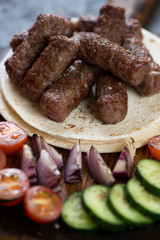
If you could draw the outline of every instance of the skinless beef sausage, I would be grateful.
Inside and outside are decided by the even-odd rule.
[[[14,35],[11,41],[10,40],[10,45],[13,51],[15,51],[17,47],[21,44],[26,37],[27,36],[28,36],[30,29],[27,30]],[[64,19],[67,24],[66,28],[63,34],[63,35],[68,36],[72,36],[74,30],[70,19],[69,17],[64,17]]]
[[[76,24],[75,31],[81,31],[88,32],[92,32],[95,25],[97,21],[97,17],[93,16],[80,16]]]
[[[160,91],[160,66],[156,63],[154,61],[149,51],[145,46],[142,41],[141,25],[140,24],[138,20],[134,19],[127,19],[126,22],[125,34],[125,38],[124,47],[132,52],[134,55],[145,58],[147,60],[148,60],[150,70],[146,75],[140,85],[135,87],[135,90],[141,95],[146,96],[154,94]]]
[[[136,86],[142,83],[144,76],[148,73],[149,69],[149,64],[147,60],[138,57],[133,55],[128,51],[122,47],[108,40],[103,38],[97,34],[93,33],[85,33],[87,34],[83,34],[80,40],[80,50],[83,56],[87,61],[100,67],[104,69],[105,70],[110,70],[114,75],[118,77],[122,80],[133,86]]]
[[[80,103],[82,101],[87,97],[90,89],[93,83],[94,77],[94,68],[88,64],[84,63],[80,60],[75,60],[70,66],[50,88],[45,92],[44,93],[41,98],[40,103],[41,108],[44,114],[53,120],[59,122],[63,122],[66,118]]]
[[[40,56],[28,71],[25,76],[23,80],[21,81],[20,86],[23,90],[26,95],[32,100],[35,101],[39,101],[39,100],[41,96],[48,86],[50,86],[60,75],[65,70],[72,60],[78,51],[79,50],[79,46],[74,40],[64,36],[55,36],[50,39],[50,43],[49,44],[41,54]]]
[[[28,35],[24,40],[16,49],[16,50],[12,56],[7,60],[5,64],[6,66],[6,70],[9,76],[11,81],[18,85],[22,80],[24,77],[27,71],[39,56],[40,54],[44,49],[47,45],[49,41],[49,38],[54,35],[60,35],[64,33],[65,32],[68,25],[68,21],[65,21],[65,19],[51,14],[40,14],[38,17],[36,22],[30,30]]]
[[[102,73],[97,81],[96,88],[96,103],[98,110],[100,119],[105,123],[110,124],[114,124],[119,122],[123,120],[125,117],[127,113],[128,105],[128,97],[126,89],[126,85],[122,82],[121,83],[120,79],[114,76],[110,73],[108,72],[104,72],[106,73]]]
[[[120,7],[112,6],[114,5],[107,4],[100,9],[100,14],[97,20],[97,22],[95,26],[94,27],[93,31],[101,36],[110,40],[111,41],[120,45],[123,44],[124,33],[125,25],[125,9]]]
[[[128,103],[128,96],[126,87],[117,77],[112,74],[108,72],[101,72],[99,78],[96,83],[96,104],[100,119],[105,123],[114,124],[124,119],[127,113]],[[108,39],[111,41],[120,45],[123,43],[125,24],[125,9],[108,4],[101,8],[99,17],[95,26],[93,30],[103,37]]]
[[[17,50],[16,49],[23,41],[28,35],[29,31],[25,31],[21,32],[17,34],[14,35],[10,43],[10,45],[13,51]]]

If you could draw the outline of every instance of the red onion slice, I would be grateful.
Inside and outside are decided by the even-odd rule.
[[[71,150],[68,157],[66,165],[64,171],[64,178],[65,182],[70,183],[76,183],[82,180],[82,156],[80,144],[80,140],[79,142],[78,140]]]
[[[32,150],[30,146],[26,144],[24,144],[22,150],[21,155],[21,159],[20,166],[22,171],[25,172],[25,173],[28,177],[31,185],[33,185],[37,184],[37,177],[35,165],[36,163],[36,159],[34,158]]]
[[[45,141],[43,137],[40,137],[35,134],[34,134],[32,138],[33,147],[35,154],[37,158],[38,159],[39,159],[41,150],[44,149],[49,153],[53,160],[56,164],[59,170],[61,167],[62,169],[63,163],[62,155],[58,153],[54,147],[50,145]]]
[[[36,169],[37,169],[37,173],[38,179],[39,184],[49,188],[53,188],[59,183],[61,174],[57,167],[56,163],[53,160],[50,155],[45,149],[41,150],[40,157],[38,161]]]
[[[99,152],[92,146],[90,150],[87,152],[86,159],[87,166],[90,174],[92,176],[96,183],[103,184],[103,185],[112,186],[115,182],[115,178],[114,178],[110,169],[106,164]]]
[[[133,137],[126,143],[126,144],[120,155],[116,164],[113,170],[113,175],[116,177],[124,178],[128,178],[132,177],[133,173],[133,166],[135,154],[136,150]]]

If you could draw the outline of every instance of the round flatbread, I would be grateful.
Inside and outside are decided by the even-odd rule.
[[[124,120],[114,125],[102,123],[98,118],[96,112],[96,108],[94,100],[92,96],[88,99],[82,102],[77,109],[75,109],[63,123],[58,123],[51,120],[44,116],[38,104],[30,101],[28,98],[23,95],[20,88],[11,83],[5,70],[5,67],[3,63],[13,52],[9,51],[2,63],[0,70],[0,75],[3,99],[7,102],[8,108],[14,110],[19,117],[29,126],[33,127],[35,132],[39,130],[42,135],[46,134],[49,136],[62,142],[73,144],[77,139],[81,139],[81,144],[86,145],[83,149],[83,151],[87,151],[91,145],[97,145],[100,152],[113,152],[122,150],[123,147],[128,138],[134,138],[136,143],[136,147],[144,146],[147,142],[148,138],[158,133],[160,126],[160,93],[147,97],[141,97],[132,89],[128,87],[128,114]],[[143,29],[144,42],[150,51],[155,61],[160,64],[158,49],[160,49],[160,39],[149,32]],[[57,146],[64,147],[63,144]],[[64,148],[72,148],[67,146]]]

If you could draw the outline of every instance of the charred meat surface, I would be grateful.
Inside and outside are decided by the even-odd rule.
[[[96,100],[97,108],[99,115],[100,119],[105,123],[110,124],[114,124],[119,122],[123,120],[125,117],[127,113],[128,107],[128,98],[126,86],[123,82],[120,81],[120,79],[114,76],[111,73],[107,72],[106,73],[102,73],[97,81],[96,90]]]
[[[141,31],[141,26],[140,22],[136,19],[127,19],[126,21],[125,34],[125,38],[124,45],[125,49],[130,50],[132,54],[142,58],[144,58],[149,62],[153,62],[153,60],[152,56],[151,56],[149,51],[142,42],[143,37]]]
[[[133,86],[136,86],[142,83],[144,76],[148,73],[149,69],[149,65],[147,60],[136,56],[131,54],[131,53],[122,47],[108,40],[103,38],[97,34],[93,33],[85,33],[87,34],[83,34],[80,40],[80,50],[83,55],[83,56],[87,61],[100,67],[105,70],[110,70],[114,75],[118,77],[122,80]]]
[[[156,63],[154,61],[149,51],[143,43],[142,40],[141,26],[138,20],[134,19],[127,19],[126,22],[125,39],[124,46],[127,50],[131,51],[133,55],[144,58],[148,61],[149,65],[149,71],[143,79],[142,83],[138,86],[135,87],[135,90],[141,95],[146,96],[154,94],[160,91],[160,66]]]
[[[125,24],[125,28],[124,35],[125,39],[124,39],[125,41],[124,46],[127,42],[127,44],[134,42],[138,41],[136,40],[142,41],[143,37],[141,30],[141,24],[138,20],[133,18],[128,18],[130,19],[126,19]]]
[[[27,29],[26,31],[24,31],[14,35],[10,43],[10,45],[13,51],[17,50],[16,49],[23,41],[28,35],[28,34],[29,33]]]
[[[94,71],[93,67],[89,65],[84,63],[80,60],[75,60],[72,64],[48,90],[42,95],[40,103],[41,108],[45,115],[46,115],[53,120],[59,122],[63,122],[66,118],[80,103],[82,101],[87,97],[90,89],[93,83],[94,77]]]
[[[88,32],[92,32],[95,25],[97,21],[97,17],[93,16],[80,16],[76,24],[75,31],[81,31]]]
[[[123,44],[124,33],[125,25],[125,9],[120,7],[115,6],[108,4],[107,4],[100,9],[100,14],[97,20],[97,22],[94,28],[94,32],[98,34],[104,38],[106,38],[113,42],[118,44],[121,45]]]
[[[64,34],[68,25],[68,22],[63,18],[50,14],[40,14],[38,17],[36,22],[30,30],[28,35],[24,40],[16,49],[13,55],[7,60],[5,64],[6,66],[6,70],[9,76],[11,81],[18,85],[22,80],[24,77],[27,71],[39,56],[40,54],[44,49],[47,45],[51,36],[56,35]]]
[[[25,31],[24,31],[14,35],[10,43],[10,45],[13,51],[15,51],[17,47],[21,44],[26,37],[27,36],[28,36],[30,29]],[[68,24],[65,30],[64,31],[63,35],[68,36],[72,36],[74,30],[70,19],[69,17],[65,17],[64,19]]]
[[[46,89],[49,86],[53,83],[68,66],[78,51],[79,47],[79,46],[75,41],[64,36],[53,36],[51,39],[49,44],[41,54],[40,56],[28,71],[25,76],[23,80],[21,81],[20,86],[23,90],[24,92],[31,100],[38,101],[43,93]]]

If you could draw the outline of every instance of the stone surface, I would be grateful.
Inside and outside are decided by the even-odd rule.
[[[9,48],[9,43],[11,39],[14,34],[29,28],[35,21],[38,14],[46,12],[47,13],[52,13],[57,14],[62,16],[66,16],[75,17],[81,15],[85,15],[89,14],[93,15],[97,15],[99,11],[99,8],[109,1],[105,0],[78,0],[80,1],[74,0],[0,0],[0,60]],[[150,20],[147,23],[145,27],[154,33],[160,33],[158,22],[160,21],[160,0],[158,4],[152,13]],[[123,1],[118,0],[120,1],[116,1],[118,2],[122,4]]]

